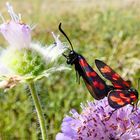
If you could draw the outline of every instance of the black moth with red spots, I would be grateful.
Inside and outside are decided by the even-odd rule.
[[[96,99],[99,100],[105,97],[106,95],[107,97],[108,92],[112,89],[111,86],[106,85],[105,81],[101,78],[100,77],[92,68],[87,62],[84,57],[73,50],[73,47],[69,39],[65,33],[61,28],[61,22],[59,25],[59,29],[67,39],[69,42],[71,46],[72,50],[70,50],[68,55],[62,54],[66,57],[67,61],[67,64],[73,65],[73,64],[75,65],[75,69],[76,71],[79,75],[80,78],[80,75],[83,79],[85,83],[87,88],[92,96]]]
[[[134,106],[134,103],[137,103],[138,99],[138,91],[132,87],[131,87],[130,83],[122,79],[120,75],[118,74],[111,68],[106,64],[103,62],[99,60],[95,60],[95,63],[97,67],[103,76],[107,79],[111,81],[114,87],[114,89],[109,92],[107,96],[108,97],[108,101],[110,106],[116,109],[120,108],[128,104],[130,104]]]
[[[62,54],[66,57],[67,61],[67,64],[74,65],[75,65],[75,69],[78,74],[82,77],[85,83],[87,88],[92,96],[96,99],[98,100],[102,99],[106,96],[108,97],[108,101],[110,106],[113,108],[117,109],[122,107],[128,104],[130,104],[134,105],[135,101],[136,103],[138,99],[138,94],[137,90],[131,87],[129,83],[129,82],[123,80],[116,72],[103,62],[99,60],[95,60],[95,63],[97,67],[101,73],[104,77],[112,82],[113,86],[107,85],[103,79],[97,74],[87,62],[84,57],[73,50],[73,48],[72,44],[69,39],[65,33],[61,28],[61,22],[59,25],[59,29],[64,36],[66,37],[69,42],[71,46],[72,50],[70,50],[68,55]]]

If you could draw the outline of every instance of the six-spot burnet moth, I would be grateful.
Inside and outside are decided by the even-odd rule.
[[[122,107],[128,104],[130,104],[134,106],[134,103],[136,103],[138,99],[138,94],[137,90],[131,87],[129,82],[128,82],[124,80],[112,69],[106,64],[103,62],[99,60],[95,60],[95,63],[97,67],[101,73],[104,77],[112,82],[113,86],[107,85],[103,79],[97,74],[87,62],[83,56],[74,51],[73,46],[71,42],[61,27],[61,22],[59,25],[59,29],[61,33],[65,36],[70,44],[71,48],[68,55],[63,54],[65,58],[66,56],[67,62],[67,64],[73,65],[74,63],[75,67],[76,73],[78,73],[83,79],[85,83],[87,88],[92,96],[96,99],[98,100],[102,99],[106,96],[108,97],[108,101],[110,106],[113,108],[117,109]]]

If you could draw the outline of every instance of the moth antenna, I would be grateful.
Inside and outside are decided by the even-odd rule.
[[[66,57],[68,56],[63,53],[62,55],[66,58],[68,58]]]
[[[60,22],[59,27],[59,29],[61,33],[65,36],[70,44],[70,45],[72,49],[72,51],[73,49],[74,51],[73,46],[70,40],[66,34],[61,27],[62,24]]]

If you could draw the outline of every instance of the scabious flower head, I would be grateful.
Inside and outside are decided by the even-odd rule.
[[[129,105],[125,106],[117,110],[111,115],[111,113],[113,110],[109,105],[107,100],[105,97],[103,100],[91,102],[88,102],[87,105],[81,105],[82,109],[82,111],[80,115],[76,110],[72,110],[71,112],[72,116],[67,116],[63,119],[62,126],[62,132],[57,134],[56,136],[56,140],[139,140],[140,138],[140,108],[138,108],[133,113],[132,110],[133,106]]]
[[[11,75],[18,75],[24,77],[23,79],[38,79],[44,76],[48,76],[52,73],[56,71],[60,71],[68,68],[63,65],[57,65],[57,63],[55,63],[60,55],[65,51],[67,47],[59,40],[59,36],[55,36],[54,32],[52,34],[56,42],[49,46],[43,46],[39,43],[34,43],[31,39],[31,34],[32,28],[28,25],[24,23],[22,23],[21,19],[21,15],[15,13],[12,7],[8,2],[7,4],[8,12],[10,16],[10,21],[6,22],[3,16],[1,15],[2,20],[3,22],[0,26],[0,32],[8,43],[10,45],[5,49],[4,49],[0,55],[0,81],[2,76],[6,76],[6,77],[10,75],[10,78],[7,80],[11,79]]]
[[[11,20],[8,22],[6,22],[2,16],[3,22],[4,23],[0,25],[0,31],[4,37],[8,42],[10,46],[10,47],[14,47],[14,48],[16,47],[17,49],[29,47],[31,40],[31,29],[29,25],[22,23],[21,19],[21,15],[20,14],[18,15],[14,13],[12,6],[8,3],[7,4],[8,10],[9,16],[10,14]]]

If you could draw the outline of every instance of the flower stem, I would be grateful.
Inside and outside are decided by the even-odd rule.
[[[35,85],[33,82],[30,82],[29,85],[30,90],[34,103],[37,113],[39,121],[40,126],[41,128],[42,138],[43,140],[47,140],[47,136],[46,132],[45,121],[41,106],[41,104],[36,90]]]

